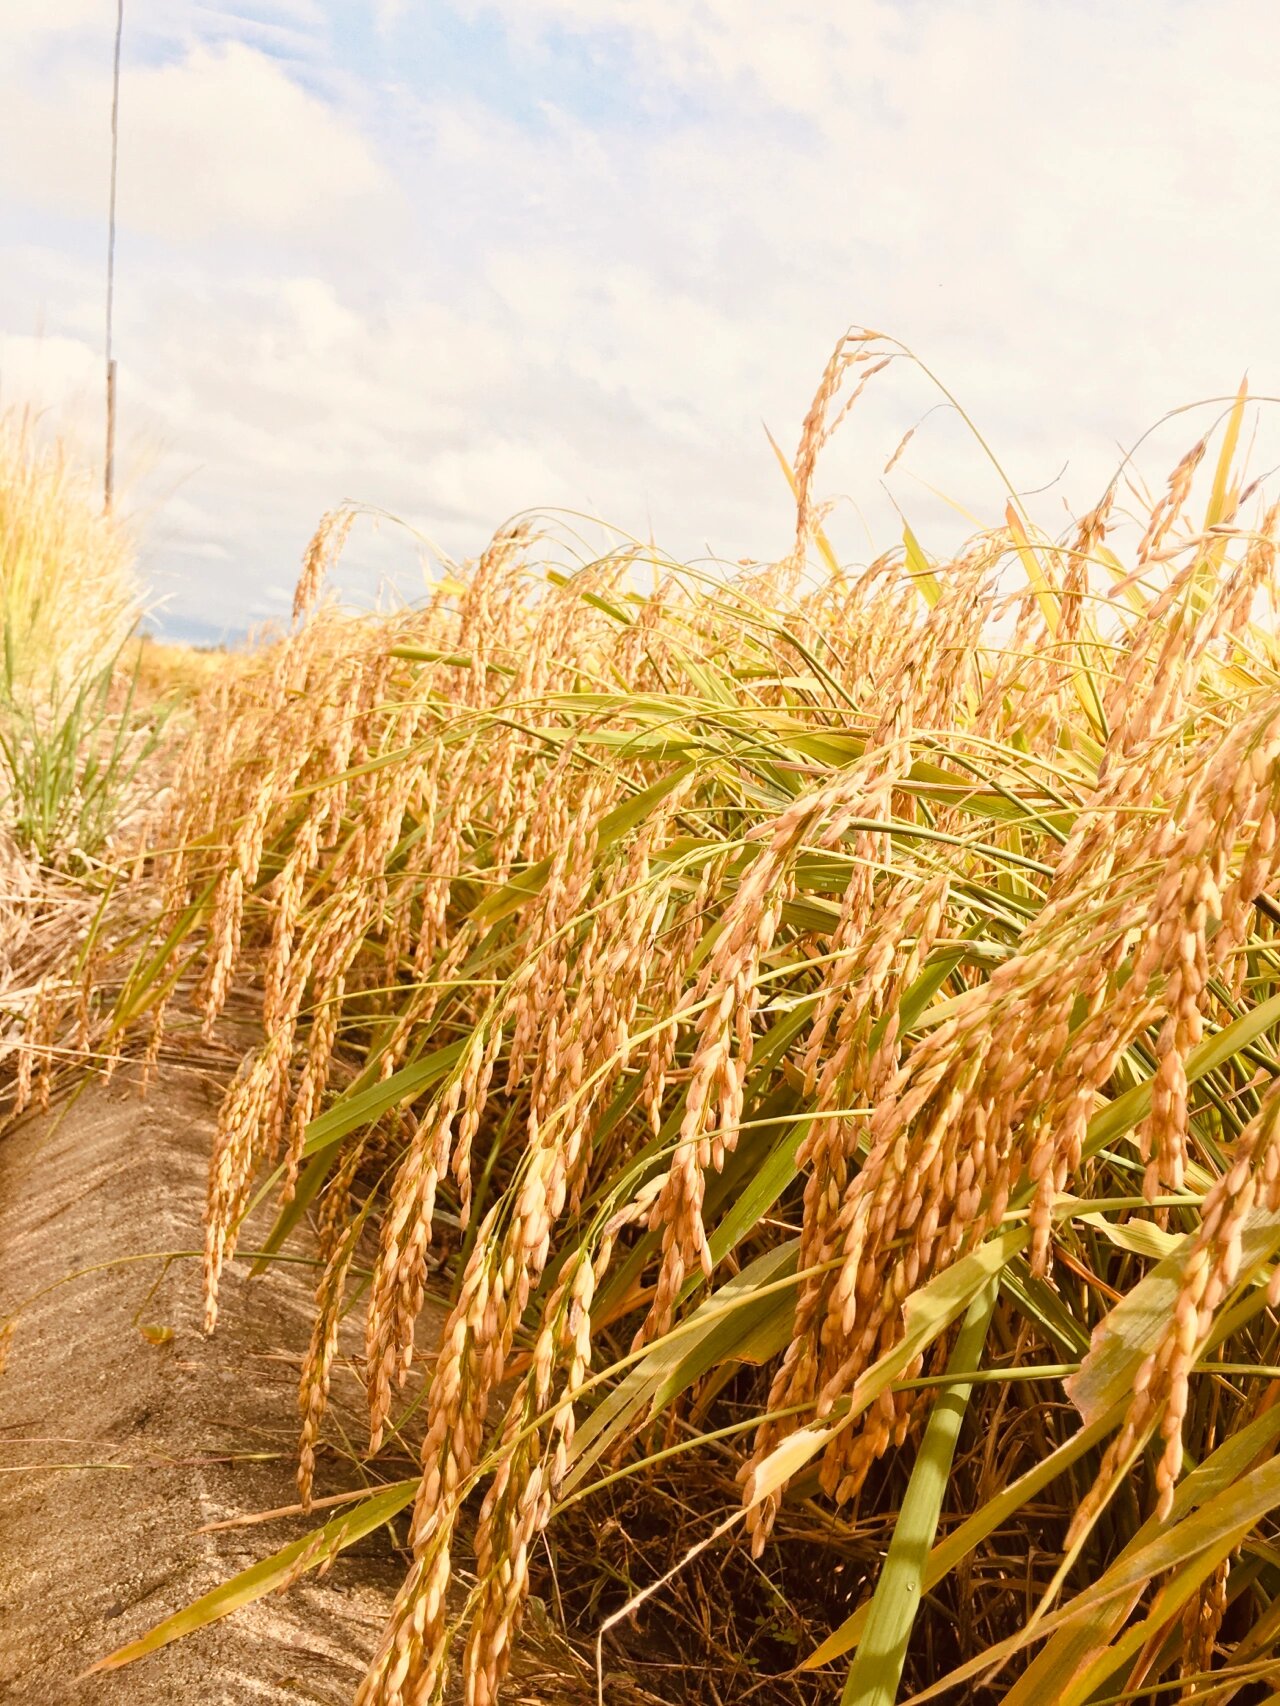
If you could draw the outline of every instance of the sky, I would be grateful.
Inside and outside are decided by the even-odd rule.
[[[476,555],[503,520],[528,508],[551,512],[569,551],[584,513],[679,556],[768,559],[786,551],[794,516],[764,426],[791,452],[828,352],[851,323],[902,339],[963,406],[969,426],[921,369],[901,362],[877,379],[819,466],[837,550],[857,562],[894,544],[904,514],[934,549],[1003,510],[1002,486],[972,427],[1055,527],[1097,500],[1126,448],[1173,407],[1233,392],[1246,370],[1253,393],[1280,395],[1280,100],[1280,8],[1271,0],[710,0],[126,0],[121,97],[115,349],[119,365],[118,480],[163,632],[212,639],[285,612],[305,542],[323,511],[352,499],[405,521],[358,528],[340,576],[351,597],[369,598],[388,569],[408,591],[421,580],[422,539],[456,560]],[[113,0],[4,0],[0,7],[0,407],[32,404],[99,460]],[[1212,406],[1163,426],[1143,450],[1141,470],[1155,485],[1217,412]],[[1280,462],[1280,429],[1259,406],[1257,466]],[[900,435],[923,422],[889,476],[882,471]]]

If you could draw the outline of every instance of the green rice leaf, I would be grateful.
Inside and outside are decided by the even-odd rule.
[[[313,1568],[383,1525],[409,1504],[417,1492],[418,1479],[397,1482],[347,1510],[322,1526],[233,1577],[152,1628],[147,1633],[95,1662],[85,1675],[119,1669],[222,1618],[278,1589],[295,1571],[310,1548],[316,1555],[304,1568]]]
[[[923,1572],[937,1526],[956,1446],[972,1386],[960,1381],[944,1386],[935,1400],[908,1486],[897,1515],[887,1556],[873,1597],[860,1644],[842,1693],[842,1706],[893,1706],[923,1587]],[[948,1372],[974,1369],[979,1365],[997,1295],[996,1283],[989,1280],[968,1309],[949,1362]]]

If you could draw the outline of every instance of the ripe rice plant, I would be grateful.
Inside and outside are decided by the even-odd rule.
[[[1136,527],[1120,515],[1119,484],[1063,539],[1045,536],[1018,506],[949,563],[929,560],[915,540],[857,573],[836,566],[813,495],[815,462],[842,406],[895,348],[867,333],[844,340],[826,370],[796,460],[797,550],[784,565],[726,584],[629,546],[569,573],[547,569],[532,523],[501,531],[471,573],[440,581],[424,608],[375,619],[339,617],[320,591],[354,514],[327,517],[306,560],[293,633],[207,701],[161,831],[159,919],[112,1018],[116,1040],[142,1026],[153,1063],[193,981],[209,1028],[238,984],[255,990],[263,1028],[224,1102],[210,1173],[205,1268],[208,1327],[247,1213],[274,1197],[270,1255],[309,1217],[325,1260],[299,1393],[301,1501],[314,1500],[340,1318],[362,1306],[371,1452],[414,1438],[421,1468],[106,1663],[117,1664],[302,1572],[412,1504],[412,1563],[360,1694],[361,1706],[436,1700],[459,1661],[470,1706],[496,1699],[535,1577],[556,1539],[566,1594],[622,1634],[655,1583],[669,1593],[710,1559],[784,1613],[746,1628],[728,1591],[704,1624],[704,1663],[732,1675],[734,1699],[1105,1701],[1277,1698],[1280,1316],[1280,941],[1280,682],[1274,621],[1277,506],[1250,524],[1233,463],[1245,398],[1229,410],[1202,520],[1189,513],[1202,439]],[[624,1587],[591,1600],[571,1562],[620,1512],[650,1536]],[[440,1346],[415,1342],[430,1267],[453,1300]],[[423,1398],[404,1389],[415,1361],[428,1365]]]
[[[154,745],[157,729],[135,706],[134,681],[121,666],[121,656],[140,611],[129,540],[117,521],[102,513],[99,501],[63,443],[42,441],[31,416],[12,412],[0,417],[0,827],[38,864],[82,873],[94,866],[128,807],[138,772]]]
[[[85,678],[106,665],[117,652],[138,615],[138,593],[133,574],[131,543],[119,523],[102,513],[100,499],[64,443],[43,438],[31,413],[11,410],[0,416],[0,633],[7,639],[16,686],[27,689],[46,680],[56,668],[64,683]]]

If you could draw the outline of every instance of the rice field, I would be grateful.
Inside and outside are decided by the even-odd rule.
[[[183,1630],[315,1570],[405,1513],[405,1575],[357,1706],[496,1701],[531,1618],[557,1626],[600,1680],[627,1666],[657,1698],[684,1701],[1260,1702],[1279,1699],[1280,1315],[1280,653],[1275,622],[1280,514],[1239,470],[1243,393],[1151,498],[1122,478],[1061,537],[1037,529],[1017,502],[949,562],[927,556],[913,534],[869,567],[842,567],[823,531],[816,464],[843,411],[892,350],[868,333],[841,341],[823,377],[792,461],[796,546],[784,562],[721,578],[630,545],[571,568],[536,518],[510,525],[413,609],[353,617],[326,590],[357,512],[327,515],[305,556],[290,632],[211,680],[138,774],[163,766],[164,792],[80,881],[94,895],[71,942],[14,1018],[5,1114],[129,1058],[154,1081],[209,1037],[249,1031],[210,1153],[203,1275],[206,1330],[216,1333],[227,1264],[248,1251],[264,1271],[312,1238],[319,1257],[310,1344],[298,1346],[297,1491],[315,1529],[181,1617]],[[362,1381],[369,1431],[355,1443],[331,1432],[327,1401],[338,1374]],[[328,1466],[356,1451],[368,1496],[329,1505]],[[127,1665],[181,1631],[175,1622],[103,1660]],[[439,1342],[418,1331],[428,1292],[449,1308]],[[362,1354],[339,1358],[339,1327],[359,1322]]]

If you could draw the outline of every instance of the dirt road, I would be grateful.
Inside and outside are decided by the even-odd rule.
[[[278,1266],[262,1281],[232,1273],[220,1330],[209,1340],[198,1331],[198,1262],[183,1259],[114,1265],[49,1290],[23,1313],[0,1389],[0,1698],[32,1706],[148,1706],[152,1703],[348,1702],[402,1572],[385,1530],[354,1546],[321,1584],[306,1582],[118,1672],[78,1681],[88,1664],[313,1525],[297,1520],[207,1535],[193,1532],[207,1522],[293,1503],[294,1398],[299,1351],[306,1344],[313,1269]],[[128,1083],[91,1084],[77,1100],[0,1138],[0,1312],[74,1271],[150,1251],[196,1250],[215,1089],[196,1073],[176,1071],[146,1103]],[[345,1464],[327,1464],[320,1493],[359,1483]],[[351,1428],[356,1430],[356,1382],[348,1378]]]

